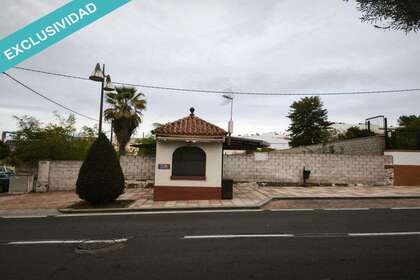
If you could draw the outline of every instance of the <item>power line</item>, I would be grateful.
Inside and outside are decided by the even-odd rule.
[[[326,96],[349,95],[358,95],[377,94],[400,93],[409,93],[420,92],[420,88],[403,89],[383,90],[358,91],[340,92],[327,92],[301,93],[261,92],[232,91],[203,89],[183,88],[169,87],[148,85],[144,84],[140,84],[117,82],[113,82],[114,84],[146,88],[164,90],[184,92],[199,93],[227,94],[246,95],[273,96]],[[20,67],[13,67],[20,70],[21,70],[62,77],[83,80],[89,80],[88,78],[74,75],[63,74],[59,73],[39,70],[35,69]]]
[[[66,106],[59,103],[48,97],[33,89],[27,85],[20,81],[15,78],[9,74],[5,72],[2,73],[15,82],[24,87],[30,91],[43,98],[52,103],[53,103],[58,106],[75,114],[85,118],[89,119],[93,121],[98,121],[98,120],[78,112]]]

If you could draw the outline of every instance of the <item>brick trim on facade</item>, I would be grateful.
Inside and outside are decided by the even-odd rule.
[[[171,176],[171,180],[191,180],[202,181],[206,180],[206,176]]]

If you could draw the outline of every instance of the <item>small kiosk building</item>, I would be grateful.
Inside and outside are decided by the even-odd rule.
[[[156,156],[154,200],[158,201],[179,200],[209,200],[221,198],[221,193],[223,158],[223,146],[227,132],[221,128],[206,121],[198,117],[194,113],[194,108],[191,107],[189,116],[166,124],[158,128],[153,131],[156,137]]]

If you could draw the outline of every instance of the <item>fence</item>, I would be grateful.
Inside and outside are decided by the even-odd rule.
[[[277,153],[284,153],[293,154],[302,153],[325,154],[335,154],[358,155],[383,155],[385,148],[385,140],[383,136],[371,136],[369,137],[364,137],[333,142],[323,144],[319,144],[303,146],[282,150],[274,151]]]
[[[388,149],[414,150],[420,150],[420,130],[406,130],[399,129],[391,132],[391,136],[388,140]]]

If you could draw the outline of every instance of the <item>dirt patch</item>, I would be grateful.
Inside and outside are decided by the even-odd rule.
[[[80,201],[70,205],[66,208],[71,209],[101,209],[120,208],[126,208],[130,206],[136,200],[117,200],[113,202],[105,204],[97,204],[93,205],[85,201]]]

